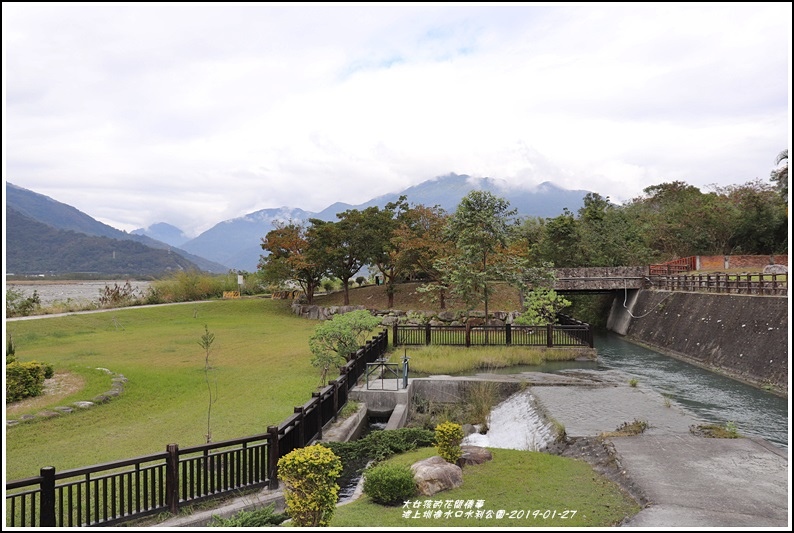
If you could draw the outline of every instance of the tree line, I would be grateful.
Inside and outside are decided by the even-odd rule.
[[[555,218],[520,217],[510,208],[509,201],[485,191],[471,191],[451,214],[437,206],[409,204],[405,196],[385,206],[340,212],[335,223],[312,218],[307,222],[283,222],[263,238],[260,246],[265,252],[259,263],[260,274],[270,283],[298,282],[309,304],[324,278],[333,277],[342,281],[345,305],[349,304],[350,281],[365,266],[381,277],[391,308],[397,283],[408,280],[425,281],[420,289],[444,307],[447,297],[458,298],[471,308],[484,301],[487,317],[490,286],[496,280],[512,283],[525,297],[551,285],[554,267],[641,266],[693,255],[750,254],[781,254],[788,250],[787,164],[772,171],[769,184],[758,179],[739,185],[714,187],[707,193],[680,180],[646,187],[641,195],[619,206],[597,193],[588,193],[577,213],[566,209]],[[787,150],[779,154],[777,162],[787,163]]]

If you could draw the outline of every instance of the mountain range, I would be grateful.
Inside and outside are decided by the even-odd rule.
[[[47,264],[48,268],[35,268],[35,264],[43,264],[42,257],[56,257],[64,250],[50,250],[48,256],[43,249],[35,253],[29,249],[35,232],[63,231],[58,241],[48,238],[46,242],[73,242],[79,235],[123,241],[116,247],[144,245],[159,253],[156,264],[172,269],[191,268],[191,263],[201,270],[220,273],[231,270],[255,272],[262,252],[260,241],[274,226],[275,222],[306,221],[311,218],[334,221],[337,214],[350,209],[362,210],[372,206],[383,207],[405,195],[409,204],[439,206],[449,213],[454,212],[461,199],[472,190],[483,190],[508,200],[519,216],[556,217],[566,208],[575,212],[583,205],[583,198],[589,191],[563,189],[547,181],[532,188],[511,187],[506,181],[490,178],[472,178],[466,175],[450,174],[432,179],[398,192],[377,197],[358,205],[336,202],[320,212],[311,212],[295,207],[284,207],[258,210],[240,217],[222,221],[193,239],[188,239],[180,228],[162,222],[127,233],[102,223],[75,208],[7,182],[6,193],[6,209],[14,221],[14,229],[9,225],[7,233],[7,260],[6,271],[19,273],[52,272],[52,260]],[[109,248],[105,242],[95,244],[106,253]],[[20,243],[15,234],[26,234],[26,240]],[[188,262],[181,265],[174,256]],[[90,266],[83,264],[81,268],[91,270]],[[124,254],[133,252],[125,248]],[[79,246],[87,246],[84,240]]]

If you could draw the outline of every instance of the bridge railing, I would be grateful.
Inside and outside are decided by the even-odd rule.
[[[731,294],[786,296],[788,292],[787,274],[767,274],[759,273],[737,274],[715,273],[711,274],[681,275],[677,276],[660,276],[652,278],[652,286],[657,289],[677,291],[698,292],[707,292]]]
[[[662,264],[649,265],[649,274],[653,276],[670,275],[697,270],[697,256],[690,256],[666,262]]]

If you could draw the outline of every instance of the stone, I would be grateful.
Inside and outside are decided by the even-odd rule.
[[[462,425],[462,429],[464,436],[464,437],[477,432],[477,430],[475,426],[467,423]]]
[[[459,466],[449,463],[439,456],[434,456],[415,463],[410,467],[414,473],[414,478],[419,493],[426,496],[431,496],[439,492],[459,487],[463,484],[463,479],[462,470]]]
[[[484,447],[471,445],[463,445],[461,448],[463,453],[459,461],[459,464],[464,465],[469,465],[480,464],[492,460],[492,453]]]
[[[71,413],[75,410],[73,408],[66,406],[58,406],[53,408],[56,409],[54,410],[64,413]]]
[[[765,266],[763,270],[763,274],[787,274],[787,266],[779,264],[771,264]]]
[[[79,408],[85,409],[94,406],[94,403],[89,401],[77,401],[79,402],[74,402],[73,406],[74,405]]]
[[[452,311],[443,311],[438,314],[438,319],[445,322],[450,322],[456,319],[456,313]]]

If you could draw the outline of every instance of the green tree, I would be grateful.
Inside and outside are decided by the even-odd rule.
[[[538,287],[531,291],[524,297],[522,314],[515,319],[514,323],[520,325],[543,325],[556,322],[557,313],[564,308],[570,306],[571,302],[552,289],[547,287]]]
[[[310,219],[310,232],[313,236],[312,245],[318,261],[326,266],[328,273],[342,281],[344,293],[344,305],[349,305],[349,287],[350,281],[375,254],[375,247],[382,241],[378,235],[379,230],[373,223],[376,219],[374,209],[369,211],[350,210],[337,214],[338,222],[329,222],[316,219]]]
[[[774,184],[782,197],[787,200],[789,187],[788,162],[788,148],[779,153],[775,160],[776,168],[771,171],[770,179]]]
[[[205,436],[207,444],[211,442],[211,413],[212,405],[218,400],[217,380],[214,381],[215,388],[214,392],[210,378],[210,372],[213,368],[210,364],[210,354],[212,346],[215,340],[215,335],[209,332],[207,325],[205,323],[205,333],[201,337],[199,344],[204,351],[205,361],[204,367],[205,381],[208,388],[208,396],[209,394],[207,417],[207,432]]]
[[[314,294],[327,270],[320,254],[318,246],[313,246],[312,240],[313,236],[304,225],[292,223],[288,224],[281,224],[277,223],[275,229],[271,230],[261,242],[262,249],[270,253],[266,256],[260,256],[259,270],[265,280],[274,283],[282,284],[287,281],[294,280],[299,284],[306,298],[307,302],[312,305]]]
[[[334,315],[331,320],[325,321],[318,325],[309,340],[310,349],[312,353],[311,365],[321,369],[321,387],[326,386],[328,371],[333,367],[341,367],[347,361],[348,355],[356,352],[360,346],[364,344],[367,335],[380,324],[380,319],[372,315],[367,310],[357,310],[347,313]]]
[[[397,260],[402,265],[406,274],[417,279],[428,280],[418,290],[429,295],[433,301],[437,300],[441,309],[446,309],[446,295],[449,289],[444,280],[444,276],[435,263],[437,259],[450,257],[454,252],[453,240],[442,237],[449,217],[440,206],[429,207],[422,205],[414,205],[402,215],[392,237],[397,255]]]
[[[480,302],[484,302],[486,320],[489,312],[488,300],[492,289],[488,284],[493,280],[506,280],[510,271],[516,273],[526,266],[520,257],[509,253],[508,246],[512,230],[516,224],[514,218],[516,211],[509,209],[509,202],[486,191],[473,190],[464,197],[449,220],[445,230],[445,237],[455,244],[455,254],[449,258],[441,258],[436,261],[437,268],[444,273],[444,279],[450,286],[454,294],[466,303],[467,307],[471,309]]]
[[[405,196],[401,196],[397,202],[388,203],[383,210],[373,207],[367,208],[363,213],[363,221],[368,227],[367,233],[370,237],[370,255],[367,262],[375,267],[383,275],[388,307],[393,308],[397,280],[403,276],[408,267],[399,251],[400,241],[394,239],[395,231],[399,227],[401,218],[408,208]]]
[[[547,219],[544,227],[545,231],[542,240],[537,247],[539,254],[544,260],[549,261],[557,268],[581,266],[583,254],[581,244],[580,225],[572,212],[565,208],[562,214],[554,218]]]

